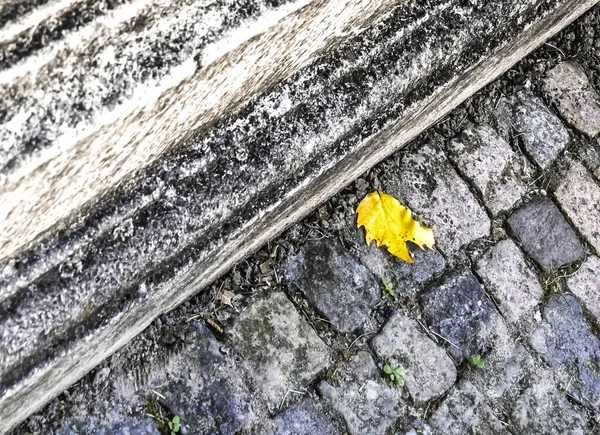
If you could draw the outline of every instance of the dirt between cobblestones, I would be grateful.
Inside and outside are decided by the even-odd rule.
[[[419,323],[426,338],[452,355],[455,344],[435,333],[434,322],[428,325],[419,298],[442,284],[448,273],[461,270],[476,271],[475,264],[484,253],[498,242],[514,235],[507,223],[507,216],[531,199],[547,196],[561,209],[553,194],[569,169],[571,159],[579,160],[591,174],[600,166],[600,143],[568,127],[570,141],[567,148],[545,172],[535,167],[533,178],[524,181],[528,191],[509,211],[494,218],[488,210],[485,217],[491,223],[489,235],[474,240],[454,255],[442,252],[446,268],[437,268],[411,292],[395,288],[396,297],[382,296],[365,324],[348,333],[337,332],[329,321],[310,304],[299,287],[285,279],[284,266],[311,240],[335,239],[354,256],[358,256],[351,241],[355,239],[355,209],[364,195],[376,189],[385,189],[391,178],[403,177],[401,162],[405,156],[416,153],[427,144],[442,154],[450,140],[471,125],[489,125],[518,153],[528,156],[519,134],[496,114],[502,99],[527,89],[545,100],[541,82],[546,73],[560,61],[575,60],[583,67],[593,87],[600,92],[600,6],[596,7],[486,88],[468,100],[405,148],[370,170],[313,212],[309,217],[290,228],[206,289],[176,309],[161,316],[143,333],[14,430],[13,434],[40,433],[153,433],[152,421],[164,434],[164,422],[174,416],[159,386],[148,384],[171,361],[185,354],[198,339],[194,323],[204,323],[222,345],[210,355],[220,354],[241,368],[230,372],[232,395],[252,397],[251,412],[241,406],[232,421],[244,420],[239,433],[267,433],[278,428],[279,433],[288,433],[278,425],[284,412],[294,418],[316,415],[314,409],[325,406],[326,423],[316,422],[307,417],[304,428],[345,430],[363,415],[354,410],[350,419],[348,409],[331,412],[323,394],[350,379],[348,361],[355,361],[359,351],[369,353],[381,371],[383,361],[370,348],[370,341],[396,311]],[[544,433],[544,425],[514,406],[543,391],[548,403],[539,415],[549,414],[556,404],[568,407],[560,411],[572,425],[565,433],[598,433],[598,414],[577,395],[588,387],[596,388],[600,381],[579,380],[579,371],[563,361],[578,357],[560,354],[561,365],[555,365],[552,355],[540,355],[538,343],[532,347],[525,326],[507,321],[504,327],[490,321],[489,331],[478,330],[478,346],[483,357],[489,360],[490,377],[466,361],[457,361],[457,380],[454,387],[425,403],[416,403],[405,388],[399,395],[403,408],[386,430],[391,433],[457,433],[478,428],[494,433]],[[277,406],[269,406],[256,393],[262,386],[245,367],[243,359],[228,335],[245,309],[274,292],[284,292],[300,315],[330,349],[332,362],[306,385],[290,388]],[[582,260],[545,274],[526,254],[526,264],[538,279],[543,290],[540,302],[525,324],[544,325],[547,337],[553,330],[552,318],[544,318],[546,303],[568,292],[567,278],[576,273]],[[505,349],[518,357],[515,361],[501,362],[519,372],[511,385],[495,384],[494,370],[505,370],[493,365],[498,353]],[[197,420],[206,427],[188,427],[182,417],[183,433],[211,433],[220,423],[214,415],[211,421]],[[458,413],[469,410],[463,398],[474,393],[476,408],[467,421]],[[598,320],[584,307],[582,315],[598,339]],[[595,251],[575,229],[587,257]],[[475,187],[467,183],[478,204],[486,210],[484,202]],[[487,290],[486,296],[496,309],[501,303]],[[436,229],[436,225],[415,209],[414,214]],[[306,397],[315,398],[317,405],[303,406]],[[600,362],[587,364],[593,377]],[[440,181],[427,174],[424,178],[433,186]],[[70,429],[75,421],[85,421],[78,430]],[[198,411],[213,415],[209,409],[200,407]],[[561,428],[559,421],[548,434]],[[219,388],[205,390],[216,395]]]

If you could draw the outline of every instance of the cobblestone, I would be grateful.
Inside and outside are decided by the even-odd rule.
[[[360,351],[350,359],[346,367],[340,369],[338,378],[339,386],[334,386],[327,381],[322,381],[318,389],[335,410],[339,412],[345,420],[350,434],[363,435],[377,435],[385,433],[393,424],[395,420],[403,411],[406,407],[402,400],[398,390],[386,385],[378,371],[372,357],[366,351]]]
[[[569,295],[559,295],[550,300],[544,309],[543,316],[545,321],[531,334],[530,341],[532,346],[550,365],[563,389],[577,400],[596,410],[600,404],[600,339],[595,336],[584,316],[580,305],[574,297]]]
[[[600,321],[600,258],[595,256],[589,256],[581,266],[579,270],[567,280],[569,290],[584,302],[587,309]]]
[[[548,380],[528,388],[520,397],[516,403],[511,415],[511,422],[516,429],[516,433],[532,435],[561,435],[565,434],[576,435],[583,435],[587,433],[584,417]]]
[[[499,315],[492,303],[486,296],[481,285],[475,276],[466,271],[459,274],[452,274],[444,277],[443,281],[425,294],[421,299],[425,319],[429,328],[436,333],[439,334],[452,344],[445,348],[458,364],[465,358],[481,353],[484,348],[488,346],[493,338],[493,332]]]
[[[323,435],[342,435],[345,431],[344,425],[339,421],[341,417],[333,415],[333,411],[329,410],[315,399],[309,398],[301,401],[295,404],[280,414],[274,419],[275,435],[296,435],[300,434]]]
[[[331,321],[332,325],[341,332],[349,332],[358,328],[368,321],[370,313],[380,297],[381,293],[379,283],[366,267],[361,264],[337,241],[330,239],[324,239],[317,241],[309,241],[296,256],[292,257],[284,267],[286,277],[289,282],[299,287],[308,300]]]
[[[526,204],[513,213],[508,220],[509,225],[521,243],[523,248],[540,266],[545,272],[549,273],[556,270],[562,266],[582,259],[584,254],[582,246],[576,234],[555,205],[548,198],[539,198]]]
[[[500,421],[486,404],[484,399],[480,392],[468,381],[462,381],[450,393],[444,400],[439,408],[433,415],[430,420],[433,435],[461,435],[469,433],[473,433],[495,435],[509,435]]]
[[[457,373],[454,364],[443,349],[439,347],[421,330],[416,322],[397,312],[388,321],[383,329],[372,341],[372,348],[382,361],[386,357],[392,358],[403,366],[405,370],[405,380],[406,386],[412,398],[417,402],[425,402],[440,396],[448,390],[455,382]]]
[[[246,427],[254,417],[252,409],[252,398],[241,369],[233,359],[224,355],[222,346],[203,324],[195,323],[193,330],[188,339],[194,343],[186,352],[171,360],[166,369],[151,379],[151,385],[162,385],[157,390],[161,396],[161,401],[175,415],[180,416],[183,427],[192,430],[201,427],[205,430],[226,433],[233,433]]]
[[[460,172],[475,185],[487,206],[494,215],[510,210],[528,190],[523,180],[531,178],[532,170],[526,159],[512,150],[507,142],[488,126],[483,125],[466,129],[455,139],[451,141],[448,147],[450,156],[454,161]]]
[[[523,322],[527,323],[532,320],[535,308],[539,303],[542,295],[542,288],[536,276],[527,264],[521,251],[512,240],[508,239],[499,242],[485,253],[477,262],[477,273],[482,279],[487,289],[495,298],[504,317],[511,323],[518,324]]]
[[[351,250],[368,269],[381,281],[385,279],[392,284],[393,290],[395,294],[411,297],[415,297],[424,284],[445,269],[445,258],[435,249],[422,250],[418,248],[409,247],[415,263],[407,263],[390,254],[384,249],[379,249],[366,245],[363,229],[356,228],[350,223],[350,230],[344,233],[344,240],[351,246]]]
[[[501,111],[516,130],[515,134],[519,137],[533,161],[543,169],[547,169],[567,146],[569,142],[569,133],[558,117],[549,110],[541,99],[529,91],[521,91],[507,101]]]
[[[326,368],[330,360],[329,349],[309,325],[298,313],[292,304],[283,293],[274,292],[265,299],[257,301],[243,312],[231,331],[231,342],[249,364],[250,370],[269,405],[273,408],[280,406],[288,390],[302,388],[312,381],[320,371]]]
[[[580,65],[572,61],[566,61],[559,64],[549,72],[545,80],[544,89],[547,94],[556,105],[561,115],[567,122],[580,131],[592,137],[596,136],[600,131],[600,98],[589,82],[588,78]]]
[[[483,369],[473,368],[464,376],[480,391],[484,392],[488,402],[497,401],[501,399],[510,400],[521,388],[520,383],[531,375],[534,369],[534,363],[533,359],[524,346],[514,340],[510,335],[506,325],[503,321],[497,321],[494,333],[496,338],[485,350],[485,365]]]
[[[598,254],[600,254],[600,186],[580,163],[573,162],[566,176],[556,191],[556,197],[566,214],[577,227],[590,244],[592,245]]]
[[[415,152],[404,156],[399,169],[400,177],[395,177],[384,182],[385,190],[405,203],[434,230],[438,247],[446,255],[454,254],[462,247],[479,238],[488,236],[490,232],[490,221],[486,213],[470,190],[467,184],[463,181],[450,164],[442,152],[429,145],[420,148]]]

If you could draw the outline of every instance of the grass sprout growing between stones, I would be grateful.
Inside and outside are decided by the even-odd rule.
[[[163,406],[153,397],[151,397],[146,405],[147,415],[153,419],[157,428],[162,435],[175,435],[180,433],[180,417],[176,414],[170,419],[163,414]]]
[[[393,290],[393,286],[391,282],[386,278],[382,278],[383,292],[384,296],[388,295],[392,297],[393,299],[395,296],[395,294]]]
[[[391,387],[394,386],[401,389],[404,385],[404,380],[405,372],[404,368],[396,363],[387,357],[384,359],[383,372],[386,383]]]
[[[485,366],[485,359],[479,355],[477,354],[478,355],[474,355],[467,358],[469,362],[472,366],[482,370]]]

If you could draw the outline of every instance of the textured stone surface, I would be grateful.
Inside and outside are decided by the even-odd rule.
[[[595,335],[584,317],[581,306],[573,296],[567,295],[558,295],[549,301],[543,312],[544,322],[531,334],[530,341],[532,346],[551,366],[562,388],[578,400],[595,409],[600,405],[600,339]]]
[[[283,293],[273,292],[267,299],[256,301],[244,311],[230,332],[232,343],[245,359],[249,366],[250,370],[269,405],[273,407],[279,406],[289,390],[301,388],[313,380],[320,371],[327,367],[330,359],[328,348],[309,325],[298,313]]]
[[[590,244],[594,247],[596,253],[600,255],[600,185],[597,180],[593,179],[591,174],[579,163],[573,162],[567,174],[556,191],[556,197],[566,214],[577,227]]]
[[[0,222],[0,257],[15,255],[1,265],[0,430],[40,406],[147,327],[156,316],[170,310],[213,282],[217,277],[377,161],[409,141],[591,4],[590,0],[517,1],[508,3],[466,2],[327,1],[286,3],[277,1],[209,2],[127,0],[39,1],[40,8],[0,29],[1,79],[0,115],[3,135]],[[233,307],[206,308],[234,324],[239,302],[279,281],[273,272],[272,280],[247,281],[254,287],[242,289]],[[374,315],[378,321],[387,316],[390,302],[387,297]],[[443,125],[443,131],[457,130],[461,119]],[[333,330],[323,335],[337,346]],[[198,302],[195,315],[206,314]],[[25,4],[24,0],[8,0],[8,4]],[[441,143],[436,133],[431,143]]]
[[[0,57],[12,64],[1,73],[0,112],[4,126],[1,177],[0,258],[10,257],[0,266],[3,344],[0,348],[0,428],[8,427],[56,395],[149,325],[152,319],[182,303],[359,174],[412,139],[592,4],[592,0],[559,0],[494,4],[478,2],[456,5],[440,0],[408,3],[334,0],[314,2],[245,1],[241,3],[132,0],[131,5],[111,0],[63,1],[1,30]],[[478,221],[475,214],[467,213],[469,225]]]
[[[296,403],[280,414],[274,420],[275,429],[274,431],[276,435],[297,435],[301,434],[320,435],[342,435],[345,431],[345,427],[339,422],[340,417],[332,414],[333,412],[314,399],[308,398]]]
[[[385,190],[407,204],[426,224],[434,229],[437,245],[446,255],[455,254],[461,247],[479,238],[488,236],[490,231],[490,222],[488,216],[469,189],[468,185],[463,181],[450,164],[442,152],[432,146],[427,145],[403,158],[399,172],[403,175],[384,182]]]
[[[521,91],[510,98],[508,103],[502,112],[507,116],[511,124],[517,131],[515,132],[524,145],[527,152],[531,157],[542,169],[546,169],[555,161],[558,156],[567,146],[569,142],[569,133],[559,118],[551,112],[541,99],[528,91]]]
[[[485,253],[477,262],[476,269],[487,289],[495,298],[503,315],[509,322],[518,323],[522,320],[526,322],[530,321],[533,317],[535,307],[541,301],[542,289],[537,277],[527,264],[523,254],[512,240],[508,239],[499,242]]]
[[[445,277],[442,282],[422,296],[421,301],[426,322],[430,329],[442,336],[452,344],[446,346],[446,350],[459,363],[465,358],[473,355],[480,354],[493,338],[493,332],[499,315],[491,301],[486,297],[482,287],[477,278],[468,271],[453,273]]]
[[[349,332],[362,326],[369,318],[370,312],[379,299],[381,294],[380,285],[368,269],[357,261],[339,242],[329,239],[324,239],[317,241],[311,241],[306,244],[297,255],[290,259],[284,268],[286,279],[293,285],[298,286],[307,298],[317,309],[323,313],[336,329],[342,332]]]
[[[395,294],[413,297],[418,293],[422,285],[444,270],[445,266],[445,258],[435,249],[428,249],[424,250],[408,245],[415,263],[408,263],[388,253],[386,249],[373,247],[374,241],[370,246],[365,243],[364,228],[355,228],[354,223],[349,223],[350,229],[344,233],[344,238],[351,246],[351,250],[360,260],[380,281],[384,279],[391,283]]]
[[[417,402],[425,402],[440,396],[448,390],[455,382],[457,373],[454,364],[443,349],[439,347],[421,330],[416,322],[397,312],[388,321],[380,333],[373,339],[371,344],[374,350],[381,360],[387,357],[392,358],[405,368],[405,384],[412,398]]]
[[[589,82],[588,78],[580,65],[573,61],[567,61],[559,64],[548,72],[544,85],[544,90],[557,107],[563,118],[577,129],[593,137],[600,133],[600,98]]]
[[[246,380],[242,375],[243,369],[235,360],[224,355],[223,347],[203,324],[197,324],[193,334],[187,334],[187,340],[195,342],[177,357],[172,359],[166,369],[151,377],[150,384],[162,386],[156,390],[162,395],[161,402],[175,415],[180,416],[182,426],[191,434],[201,429],[203,433],[232,433],[247,428],[254,416],[252,408],[252,395],[249,390]]]
[[[478,190],[486,205],[494,215],[510,210],[521,198],[527,190],[524,180],[529,179],[532,173],[531,168],[525,157],[514,152],[507,142],[502,138],[489,126],[482,125],[465,129],[458,137],[450,142],[448,146],[449,154],[459,170]]]
[[[511,229],[521,243],[523,248],[540,266],[545,272],[551,272],[562,266],[583,258],[583,248],[576,234],[556,206],[548,198],[539,198],[526,204],[513,213],[508,220]]]
[[[483,393],[488,401],[495,401],[499,399],[509,399],[522,389],[521,382],[529,378],[534,369],[534,363],[533,359],[524,346],[511,337],[504,321],[498,321],[494,330],[495,338],[485,350],[484,356],[485,364],[483,369],[473,367],[464,375],[477,389]]]
[[[331,405],[337,411],[342,415],[346,422],[349,433],[355,435],[379,435],[385,433],[391,426],[397,417],[401,415],[405,406],[397,389],[387,386],[379,373],[371,356],[367,352],[361,351],[352,357],[344,369],[339,371],[339,386],[335,386],[326,381],[321,382],[319,389],[324,397]]]
[[[484,396],[468,381],[461,381],[458,386],[454,388],[444,400],[438,410],[434,413],[430,419],[430,423],[433,435],[462,435],[470,433],[497,435],[509,435],[509,433],[492,412],[485,402]]]
[[[511,422],[518,433],[536,435],[581,435],[588,434],[584,415],[579,411],[552,385],[551,380],[536,384],[525,390],[515,404],[511,416]]]
[[[149,417],[143,419],[135,418],[126,418],[120,421],[109,423],[104,423],[93,419],[85,420],[72,420],[65,422],[63,426],[56,431],[56,435],[85,435],[89,434],[100,435],[111,435],[115,434],[132,435],[161,435],[153,420]]]
[[[567,279],[568,286],[569,290],[584,302],[586,308],[595,316],[597,320],[600,320],[600,258],[592,255],[587,258],[578,271]]]

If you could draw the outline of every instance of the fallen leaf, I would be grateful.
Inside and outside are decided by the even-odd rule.
[[[235,295],[235,293],[227,290],[224,290],[221,294],[220,298],[221,304],[226,305],[233,307],[232,302],[232,300]]]
[[[366,240],[367,244],[376,239],[377,246],[387,246],[388,251],[401,259],[410,263],[414,261],[411,256],[406,245],[407,241],[413,242],[421,248],[427,247],[432,248],[435,242],[432,230],[423,226],[412,218],[411,211],[400,203],[397,199],[380,191],[375,191],[365,196],[357,208],[358,217],[357,221],[358,227],[365,226]]]

